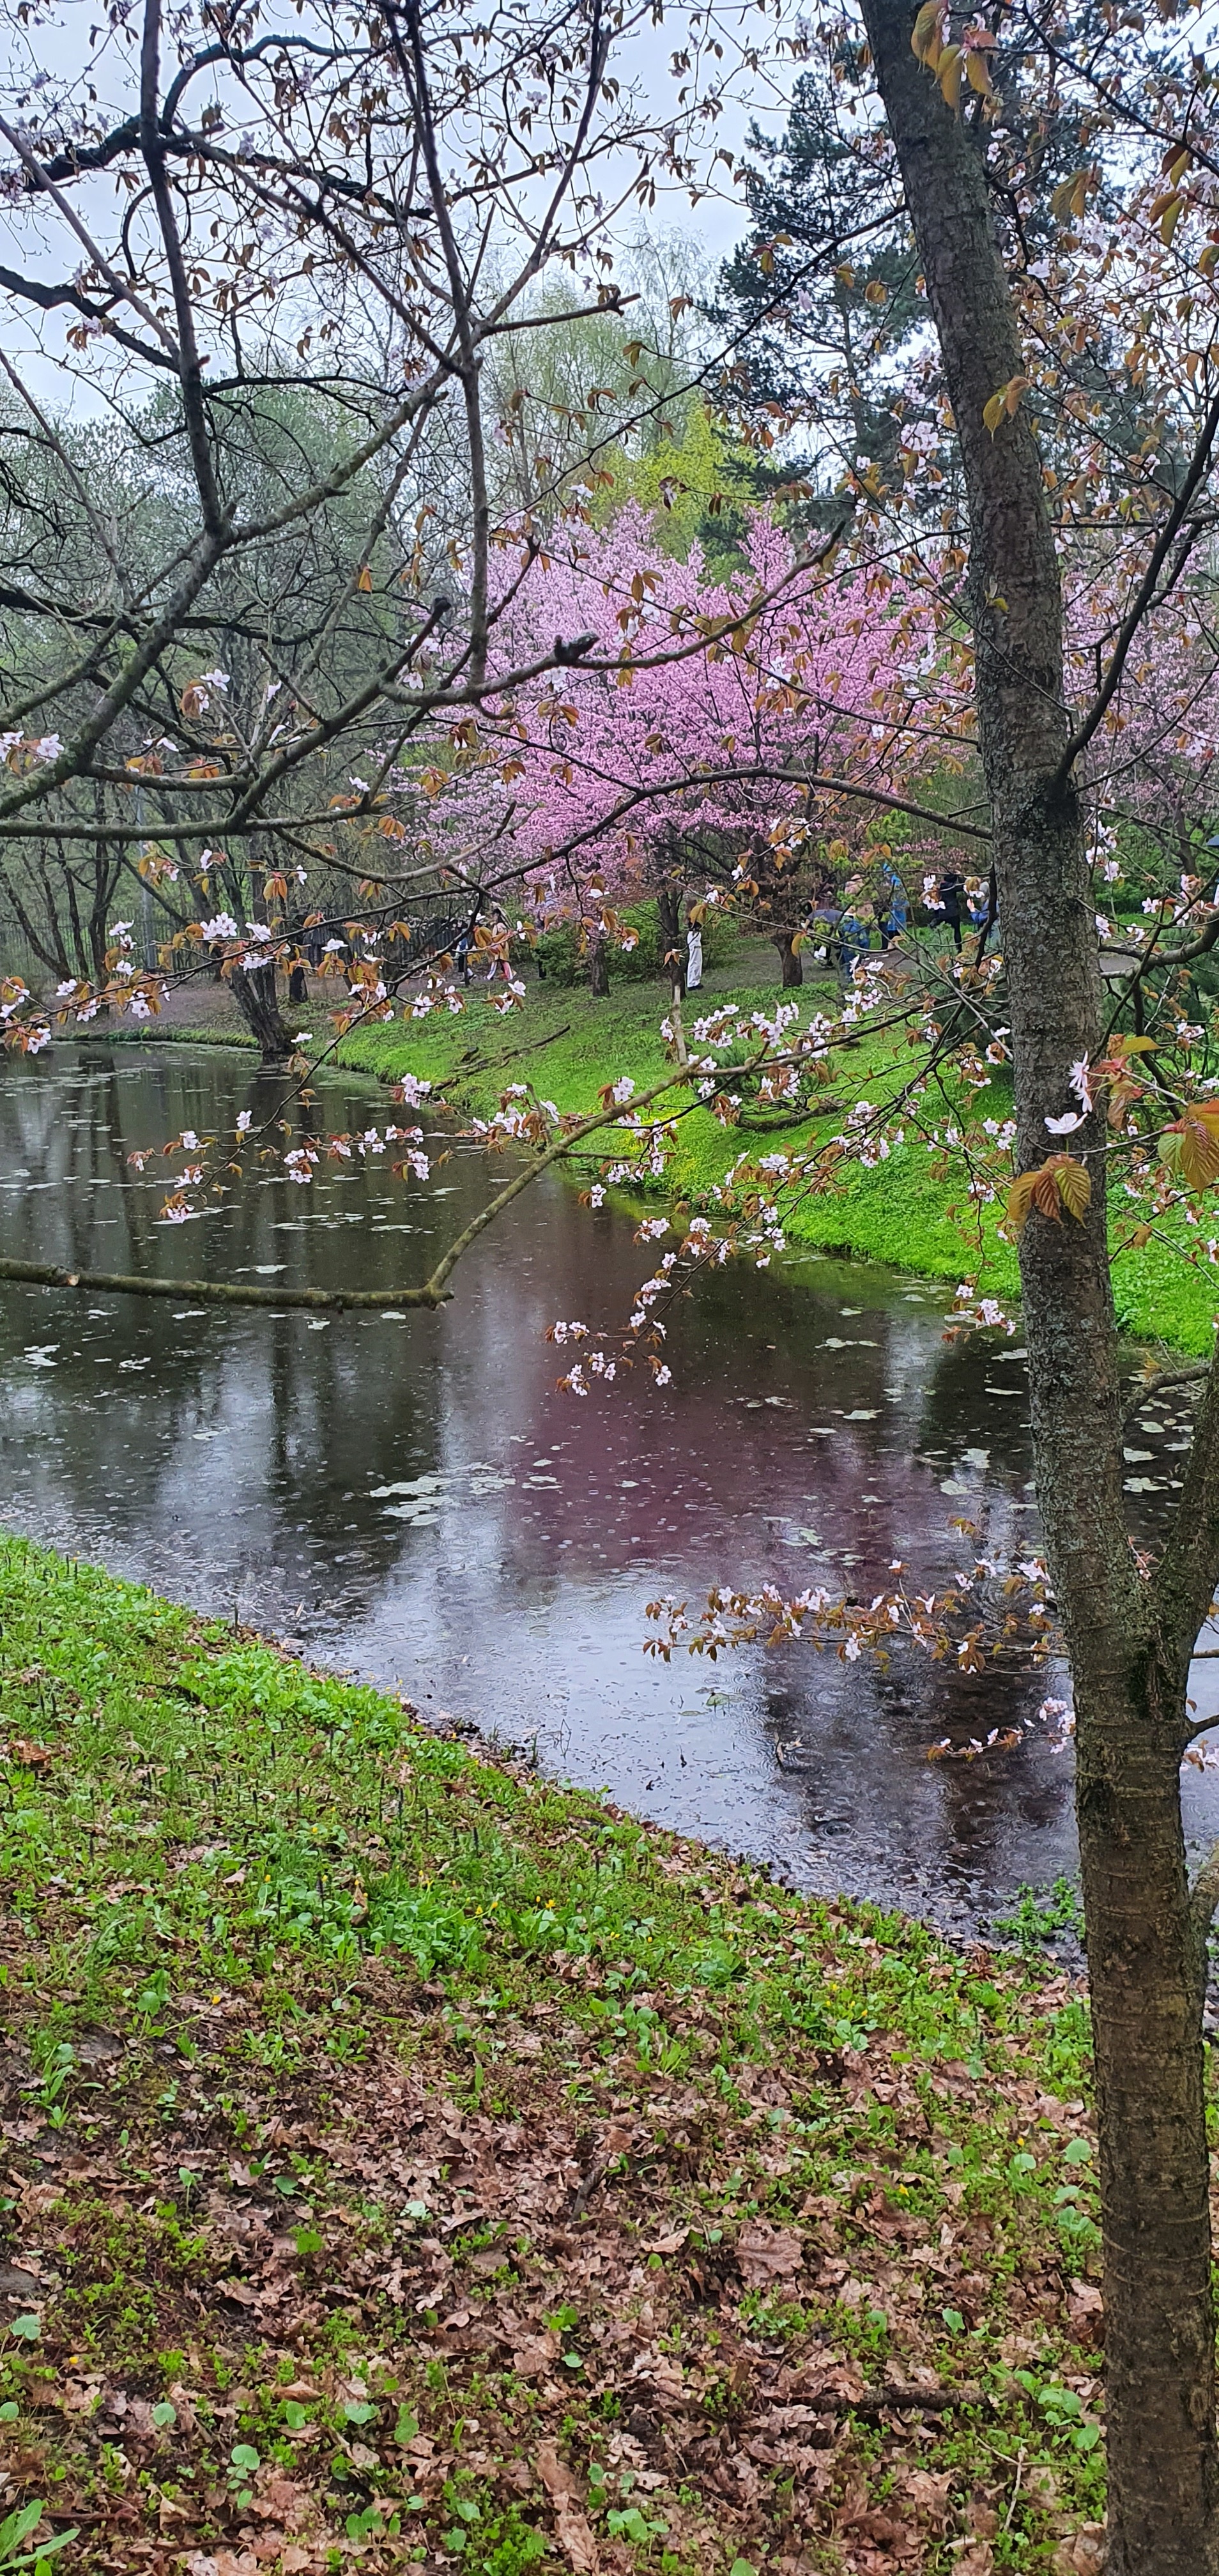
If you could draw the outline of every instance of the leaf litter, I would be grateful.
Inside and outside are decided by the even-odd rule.
[[[2,1964],[9,2012],[0,2086],[6,2238],[0,2258],[0,2512],[41,2502],[38,2547],[72,2532],[64,2567],[204,2576],[328,2576],[350,2564],[515,2576],[523,2570],[866,2576],[1023,2568],[1096,2576],[1102,2562],[1103,2317],[1096,2273],[1086,2008],[1076,1984],[1035,1959],[948,1945],[904,1918],[801,1898],[754,1870],[423,1728],[411,1708],[18,1541],[0,1546],[0,1654],[6,1718]]]

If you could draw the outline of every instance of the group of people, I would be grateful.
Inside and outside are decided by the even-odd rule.
[[[849,975],[859,955],[871,950],[871,928],[859,915],[830,895],[817,903],[808,918],[807,929],[835,953],[843,973]],[[951,865],[938,880],[935,902],[927,906],[934,918],[951,931],[955,951],[960,954],[966,925],[980,932],[992,921],[989,892],[985,889],[971,899],[965,878]],[[881,868],[879,889],[873,905],[882,950],[886,950],[910,928],[911,904],[900,875],[888,861]]]
[[[952,929],[955,951],[961,952],[963,931],[967,919],[971,929],[981,933],[994,925],[991,890],[987,886],[971,899],[964,878],[953,867],[940,878],[937,889],[937,915]]]
[[[806,919],[805,931],[833,956],[845,978],[872,945],[870,925],[828,888],[824,899],[818,900]],[[955,950],[960,954],[966,922],[981,932],[991,918],[987,891],[971,900],[965,878],[951,865],[938,880],[932,914],[951,931]],[[912,905],[897,869],[888,860],[881,866],[879,888],[871,906],[885,951],[909,929]],[[701,988],[704,966],[702,927],[692,923],[686,930],[685,991],[694,992]],[[471,983],[471,961],[478,948],[474,925],[467,920],[458,931],[451,951],[464,985]],[[488,980],[512,975],[505,943],[497,941],[489,956]],[[289,1000],[303,1005],[309,997],[303,962],[297,962],[289,975]],[[320,962],[321,932],[316,930],[302,938],[301,947],[315,971]],[[506,928],[498,913],[491,924],[494,932]]]

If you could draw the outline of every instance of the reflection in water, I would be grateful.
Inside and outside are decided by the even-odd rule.
[[[1053,1676],[966,1677],[902,1651],[887,1672],[803,1645],[664,1667],[642,1656],[646,1601],[657,1591],[697,1599],[713,1580],[879,1591],[895,1558],[937,1590],[970,1549],[951,1524],[970,1519],[988,1548],[1021,1549],[1036,1540],[1020,1354],[943,1341],[941,1292],[892,1274],[831,1261],[713,1275],[671,1323],[672,1388],[658,1395],[641,1371],[580,1401],[558,1394],[544,1328],[556,1315],[618,1321],[642,1269],[630,1220],[609,1209],[591,1217],[553,1176],[515,1204],[462,1267],[453,1303],[437,1316],[281,1316],[7,1289],[0,1307],[4,1489],[9,1522],[184,1599],[292,1637],[311,1655],[404,1687],[425,1711],[473,1721],[641,1812],[769,1859],[808,1886],[850,1889],[965,1925],[1016,1888],[1074,1865],[1068,1761],[1037,1734],[1010,1756],[932,1765],[927,1748],[1033,1715]],[[8,1071],[0,1085],[0,1209],[7,1252],[79,1266],[385,1287],[416,1281],[487,1191],[484,1159],[459,1150],[432,1186],[396,1183],[383,1160],[324,1170],[307,1194],[278,1174],[252,1181],[236,1201],[179,1230],[158,1223],[166,1167],[135,1173],[125,1156],[187,1126],[210,1134],[277,1100],[279,1083],[227,1050],[93,1046]],[[1170,1496],[1179,1421],[1162,1404],[1137,1438],[1150,1466],[1134,1508],[1153,1513]],[[325,1121],[359,1131],[382,1114],[365,1086],[339,1076],[324,1089]],[[1195,1782],[1190,1828],[1219,1832],[1219,1800]]]

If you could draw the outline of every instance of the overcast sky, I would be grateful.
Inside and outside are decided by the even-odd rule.
[[[93,39],[105,12],[98,0],[59,0],[38,26],[0,28],[0,98],[7,121],[36,123],[57,100],[84,102],[92,80],[104,107],[129,114],[135,103],[136,48],[110,32],[95,52]],[[722,29],[729,40],[725,107],[715,129],[715,142],[739,155],[752,117],[772,132],[781,131],[794,74],[790,59],[773,52],[777,23],[752,7],[722,11]],[[79,414],[103,407],[99,370],[75,359],[70,372],[58,362],[66,352],[62,318],[14,315],[10,303],[4,330],[4,349],[40,402]],[[714,192],[692,209],[687,194],[671,189],[658,197],[648,228],[685,237],[702,260],[713,266],[730,251],[743,230],[740,201],[721,162]],[[50,279],[72,274],[82,258],[81,247],[59,222],[41,220],[32,209],[0,209],[0,263]],[[672,112],[674,96],[669,60],[684,35],[684,11],[673,8],[659,28],[646,23],[618,57],[619,75],[640,85],[658,118]],[[87,222],[92,215],[104,240],[113,218],[113,180],[101,178],[73,192],[72,201]],[[737,28],[750,45],[766,41],[773,69],[761,80],[732,69],[731,36]],[[637,236],[642,220],[634,211],[620,223],[624,239]]]

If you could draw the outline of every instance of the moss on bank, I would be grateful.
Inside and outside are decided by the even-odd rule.
[[[1087,2569],[1102,2500],[1086,2010],[1068,1983],[979,1950],[963,1958],[907,1920],[794,1897],[762,1875],[420,1727],[410,1709],[86,1568],[12,1540],[0,1546],[8,2251],[1,2276],[0,2447],[13,2499],[45,2501],[48,2528],[77,2530],[71,2564],[322,2576],[354,2557],[376,2572],[412,2562],[505,2576],[532,2565],[709,2576],[861,2570]]]

